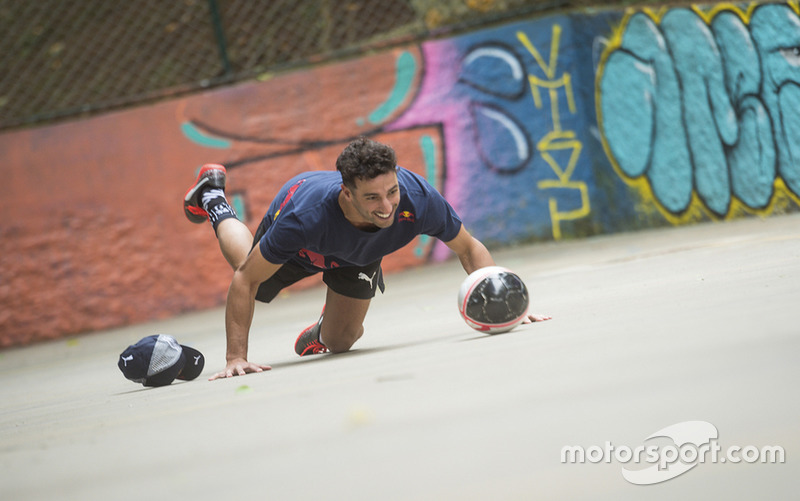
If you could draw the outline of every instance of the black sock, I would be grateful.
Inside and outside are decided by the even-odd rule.
[[[211,188],[206,190],[202,194],[202,204],[204,209],[208,214],[213,227],[216,232],[218,226],[223,220],[231,218],[237,218],[235,211],[229,204],[223,191],[218,188]]]

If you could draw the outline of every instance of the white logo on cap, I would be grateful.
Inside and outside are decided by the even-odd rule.
[[[199,361],[202,357],[202,355],[198,355],[198,356],[193,357],[195,361],[194,364],[194,365],[198,365],[199,363]]]
[[[132,361],[134,357],[132,356],[134,355],[130,355],[127,357],[121,356],[122,361],[123,360],[125,368],[126,366],[127,368],[127,363],[128,361]]]

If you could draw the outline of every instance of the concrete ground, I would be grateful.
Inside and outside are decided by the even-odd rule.
[[[489,336],[470,330],[457,315],[456,296],[464,271],[453,261],[387,277],[387,293],[374,299],[363,338],[349,354],[298,358],[291,349],[297,333],[317,318],[325,293],[320,289],[303,292],[257,308],[251,336],[250,360],[273,365],[270,372],[211,382],[205,380],[224,365],[223,309],[0,353],[0,500],[222,499],[226,498],[400,500],[482,499],[615,500],[640,499],[796,499],[800,449],[800,328],[794,315],[800,307],[800,214],[667,229],[496,251],[495,260],[519,273],[531,288],[533,311],[554,315],[551,322],[524,326],[508,334]],[[621,472],[651,466],[600,452],[658,444],[666,452],[673,440],[647,438],[660,429],[688,421],[705,421],[717,429],[721,455],[734,445],[746,449],[751,460],[763,446],[783,447],[784,463],[705,461],[679,477],[652,485],[632,485]],[[142,336],[165,332],[207,354],[205,373],[197,380],[149,390],[125,380],[116,366],[119,353]],[[565,446],[594,447],[593,462],[561,462]]]

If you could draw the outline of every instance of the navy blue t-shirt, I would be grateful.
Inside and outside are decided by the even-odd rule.
[[[342,180],[339,171],[321,171],[304,173],[293,178],[283,186],[270,206],[262,224],[268,228],[258,243],[261,253],[266,260],[275,264],[291,262],[313,272],[343,266],[365,266],[403,247],[420,234],[430,235],[446,242],[456,237],[462,225],[461,220],[447,201],[423,178],[399,166],[397,172],[400,200],[392,226],[374,231],[366,231],[357,228],[346,219],[338,203]]]

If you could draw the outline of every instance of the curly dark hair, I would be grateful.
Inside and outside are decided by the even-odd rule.
[[[369,180],[392,171],[396,168],[396,155],[394,150],[389,146],[369,139],[365,137],[359,137],[350,143],[342,152],[337,159],[336,168],[341,174],[344,185],[351,189],[355,189],[355,183],[357,179]]]

